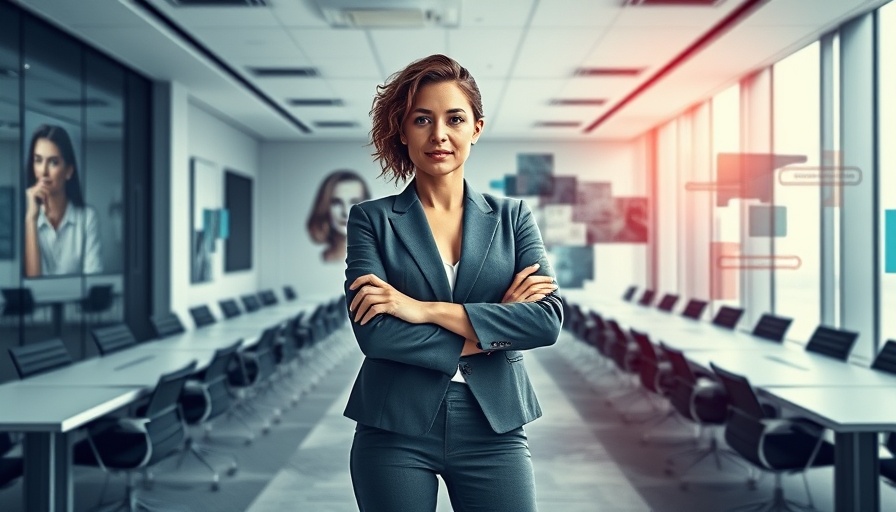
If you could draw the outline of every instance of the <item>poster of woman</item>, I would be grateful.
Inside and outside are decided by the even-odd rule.
[[[333,171],[326,176],[318,188],[307,223],[308,234],[314,243],[325,245],[320,259],[325,262],[344,262],[346,253],[346,232],[348,216],[351,206],[365,200],[370,199],[370,193],[367,184],[359,174],[352,170],[342,169]]]

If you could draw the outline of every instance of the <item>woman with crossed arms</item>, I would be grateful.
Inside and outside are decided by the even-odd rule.
[[[365,357],[344,414],[357,422],[350,463],[353,486],[359,509],[364,512],[432,512],[436,509],[437,475],[443,477],[455,512],[535,512],[534,471],[523,425],[542,415],[524,366],[522,351],[555,343],[562,323],[562,305],[533,215],[522,200],[495,197],[474,191],[464,179],[465,163],[484,126],[481,96],[475,81],[466,69],[444,55],[435,55],[413,62],[379,87],[373,103],[371,139],[384,177],[409,182],[400,194],[355,204],[348,219],[345,292],[354,334]]]

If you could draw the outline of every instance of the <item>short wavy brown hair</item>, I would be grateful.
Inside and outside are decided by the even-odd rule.
[[[416,93],[423,86],[434,83],[455,82],[467,97],[473,109],[474,122],[484,117],[481,95],[479,88],[469,71],[454,60],[444,55],[436,54],[415,61],[389,77],[384,84],[378,85],[370,113],[372,124],[370,145],[374,146],[375,150],[372,154],[381,167],[380,177],[385,176],[388,181],[405,182],[413,176],[415,168],[409,156],[407,148],[401,141],[401,127],[407,113],[413,104]]]

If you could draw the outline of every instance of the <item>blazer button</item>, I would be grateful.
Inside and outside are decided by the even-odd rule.
[[[472,374],[472,369],[470,365],[465,363],[461,367],[461,373],[465,375],[469,375]]]
[[[497,342],[491,342],[491,346],[494,347],[500,346],[499,345],[499,343]]]

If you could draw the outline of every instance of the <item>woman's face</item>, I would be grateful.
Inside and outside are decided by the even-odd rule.
[[[41,138],[35,142],[32,165],[37,184],[46,190],[51,194],[64,193],[66,181],[71,177],[73,170],[71,166],[65,162],[57,145],[49,139]]]
[[[351,206],[366,199],[363,185],[360,181],[353,179],[338,182],[335,186],[331,197],[329,209],[330,215],[330,225],[336,232],[344,236],[346,235],[348,214]]]
[[[414,101],[402,124],[402,142],[407,145],[409,156],[417,171],[434,177],[447,175],[455,171],[463,171],[464,162],[469,155],[471,144],[477,140],[484,124],[483,119],[475,120],[472,107],[467,97],[455,82],[440,82],[426,85],[417,91]]]

